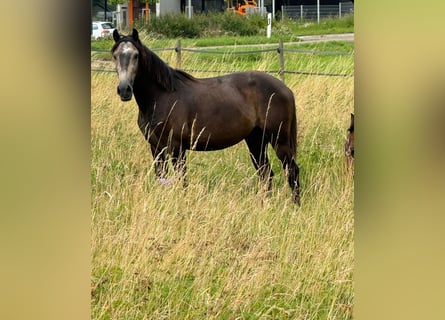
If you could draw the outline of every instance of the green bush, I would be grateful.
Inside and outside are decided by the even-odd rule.
[[[248,36],[257,35],[265,29],[267,23],[266,19],[258,15],[246,16],[242,16],[231,13],[223,13],[221,14],[196,14],[191,20],[183,15],[167,15],[160,17],[153,18],[148,26],[145,27],[150,34],[160,37],[171,38],[195,38],[207,36],[233,35],[238,36]]]
[[[152,19],[151,22],[147,28],[149,32],[161,35],[167,38],[195,38],[201,36],[201,29],[197,20],[193,19],[189,19],[182,15],[174,15],[168,14],[164,16]]]
[[[143,21],[139,21],[136,26],[139,30],[145,29],[152,38],[166,38],[170,39],[179,38],[214,38],[222,36],[252,36],[265,35],[267,23],[267,19],[257,14],[243,16],[229,12],[222,13],[195,14],[192,19],[188,19],[184,14],[176,15],[168,14],[164,16],[151,18],[148,26],[144,25]],[[353,32],[354,26],[354,15],[347,15],[340,18],[332,17],[322,19],[319,24],[312,20],[305,21],[284,19],[282,20],[274,20],[272,28],[274,33],[286,38],[290,41],[295,41],[294,37],[298,35],[313,34],[325,34],[332,33]]]

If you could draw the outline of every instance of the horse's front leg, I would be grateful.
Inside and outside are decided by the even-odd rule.
[[[186,176],[187,174],[186,163],[186,157],[185,150],[173,150],[172,153],[172,161],[173,167],[176,173],[178,174],[179,178],[183,180],[183,185],[185,189],[188,185],[187,178]]]
[[[150,145],[154,163],[155,173],[156,177],[160,182],[164,182],[168,173],[168,166],[166,154],[166,150],[164,149],[158,150],[161,148],[158,148],[152,145]]]

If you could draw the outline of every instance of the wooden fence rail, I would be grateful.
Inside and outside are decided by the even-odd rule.
[[[236,51],[236,54],[246,54],[272,52],[274,51],[279,54],[279,70],[267,70],[264,72],[278,74],[281,80],[285,83],[285,74],[295,74],[319,76],[352,77],[353,77],[353,74],[341,73],[306,72],[304,71],[294,71],[285,69],[285,52],[294,53],[299,53],[317,55],[353,55],[353,52],[322,51],[294,49],[285,49],[282,39],[280,40],[277,47],[266,49],[260,49],[244,51]],[[221,51],[205,49],[191,48],[183,48],[180,40],[178,40],[175,48],[153,48],[152,51],[176,51],[176,69],[182,69],[182,56],[182,52],[213,54],[227,54],[227,51]],[[229,73],[238,71],[240,70],[228,70],[224,71],[218,70],[193,70],[183,69],[185,71],[190,72]],[[114,72],[114,69],[92,67],[91,72]],[[95,52],[110,52],[106,50],[96,50],[91,52],[93,57]],[[92,64],[96,61],[92,58]]]

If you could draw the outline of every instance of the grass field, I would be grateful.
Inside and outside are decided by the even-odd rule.
[[[280,164],[274,153],[269,152],[275,176],[272,193],[267,195],[260,186],[244,142],[223,151],[189,153],[187,161],[189,186],[185,192],[179,184],[167,186],[156,183],[150,150],[137,126],[137,107],[136,102],[122,103],[116,93],[117,78],[115,73],[93,73],[91,83],[92,280],[91,299],[93,319],[352,319],[354,246],[353,179],[345,170],[343,144],[354,103],[354,81],[352,77],[335,77],[286,75],[286,83],[293,91],[297,100],[298,133],[298,160],[302,193],[301,208],[294,205]],[[277,63],[276,53],[243,59],[184,54],[182,68],[197,69],[203,66],[222,70],[239,69],[268,70]],[[333,56],[297,55],[286,59],[286,69],[354,73],[353,56]],[[160,52],[159,56],[175,66],[175,52]],[[352,44],[345,44],[347,50],[353,51]],[[194,73],[198,77],[211,75]]]

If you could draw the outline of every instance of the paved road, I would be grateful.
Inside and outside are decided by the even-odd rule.
[[[300,41],[294,42],[286,42],[285,45],[292,44],[298,44],[315,42],[336,41],[343,41],[354,42],[354,33],[344,33],[342,34],[333,34],[319,35],[299,36]],[[277,43],[268,43],[264,44],[251,44],[219,46],[211,46],[199,48],[202,49],[212,49],[231,48],[253,47],[257,46],[260,47],[277,46]]]
[[[348,41],[353,42],[354,40],[354,33],[345,33],[341,34],[336,34],[316,35],[303,36],[297,37],[303,42],[312,42],[333,41]]]

